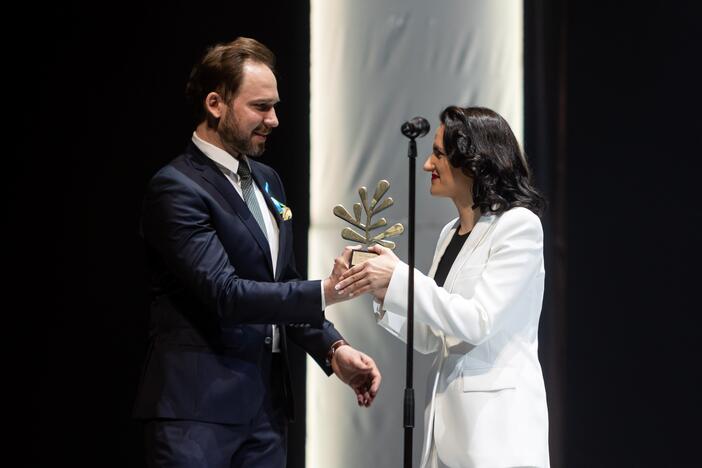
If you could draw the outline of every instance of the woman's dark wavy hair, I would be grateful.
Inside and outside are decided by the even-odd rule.
[[[533,185],[531,171],[515,137],[507,122],[498,113],[486,108],[449,106],[441,112],[440,119],[445,128],[443,138],[444,149],[451,164],[473,179],[472,193],[475,207],[479,207],[482,212],[499,214],[513,207],[524,207],[541,216],[545,207],[545,199]]]

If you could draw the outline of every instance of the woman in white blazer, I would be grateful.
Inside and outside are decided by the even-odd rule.
[[[544,288],[543,233],[539,217],[545,202],[532,184],[529,167],[507,122],[494,111],[483,108],[461,108],[453,106],[442,111],[432,150],[423,167],[431,176],[431,195],[451,198],[459,214],[442,229],[436,248],[432,266],[427,276],[415,270],[415,348],[422,353],[437,353],[425,417],[425,439],[421,466],[467,468],[549,467],[548,418],[543,377],[537,354],[537,335]],[[389,250],[376,245],[371,247],[379,256],[345,271],[337,287],[341,295],[372,292],[379,324],[401,340],[406,338],[408,267]]]

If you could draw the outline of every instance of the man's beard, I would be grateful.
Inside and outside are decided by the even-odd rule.
[[[218,132],[223,145],[226,151],[233,155],[240,154],[255,157],[260,156],[265,150],[265,141],[255,144],[253,143],[251,134],[248,135],[241,131],[238,121],[233,112],[228,112],[226,116],[219,122]]]

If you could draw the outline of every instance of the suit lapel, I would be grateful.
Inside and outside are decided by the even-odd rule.
[[[224,175],[218,167],[193,144],[189,144],[189,152],[193,157],[193,166],[201,172],[202,178],[215,188],[238,216],[254,238],[264,254],[269,270],[273,275],[273,269],[269,244],[267,239],[261,230],[258,224],[243,200],[229,181]]]
[[[451,229],[448,230],[445,236],[439,239],[439,246],[437,250],[433,259],[431,267],[428,274],[429,277],[434,278],[435,273],[441,258],[449,244],[456,230],[460,224],[460,219],[457,219]]]
[[[483,215],[476,224],[465,242],[453,264],[448,274],[444,284],[450,292],[453,288],[453,283],[458,273],[469,260],[474,251],[487,237],[494,227],[497,216],[492,214],[487,215]]]
[[[279,228],[282,221],[282,216],[278,213],[276,208],[271,199],[272,194],[266,192],[265,188],[266,186],[266,181],[262,179],[260,172],[258,169],[258,163],[249,159],[252,171],[252,176],[261,191],[263,195],[269,210],[274,216]]]
[[[279,242],[277,263],[278,267],[275,273],[275,279],[278,280],[283,269],[283,264],[284,254],[290,240],[285,228],[284,230],[282,217],[275,206],[271,198],[275,194],[271,193],[267,193],[265,189],[267,181],[263,180],[258,169],[258,163],[250,160],[252,171],[252,176],[261,191],[263,195],[269,210],[274,216],[279,229]]]
[[[458,273],[469,258],[477,246],[480,245],[492,229],[496,216],[492,215],[483,215],[478,221],[469,235],[460,251],[451,268],[444,283],[444,287],[448,291],[452,291],[454,280]],[[439,263],[449,244],[460,224],[460,219],[457,219],[454,224],[439,241],[439,246],[434,257],[428,276],[434,278]],[[447,340],[457,340],[455,338],[448,336],[442,331],[432,326],[430,327],[435,335],[442,338],[445,347],[447,345]]]

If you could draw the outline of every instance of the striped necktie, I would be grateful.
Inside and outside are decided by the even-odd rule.
[[[245,202],[258,224],[265,237],[267,238],[267,232],[261,211],[255,193],[254,184],[249,167],[245,161],[241,160],[240,159],[237,172],[240,178],[241,185],[243,196]]]

